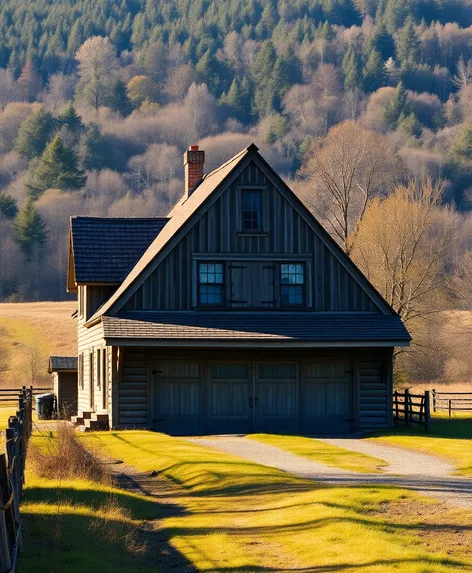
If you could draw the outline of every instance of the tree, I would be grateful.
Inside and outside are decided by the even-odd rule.
[[[38,161],[30,170],[30,177],[27,186],[30,197],[37,198],[47,189],[53,188],[65,190],[74,190],[82,188],[85,185],[87,178],[83,170],[78,167],[78,162],[75,152],[71,149],[65,146],[61,137],[57,135],[47,146],[42,156]]]
[[[455,74],[452,81],[455,86],[460,90],[472,84],[472,59],[470,59],[465,62],[462,56],[461,56],[458,62]]]
[[[119,113],[124,117],[130,114],[132,110],[132,106],[127,93],[127,89],[124,83],[121,79],[117,78],[112,82],[111,91],[108,103],[111,108]]]
[[[3,192],[0,192],[0,219],[12,219],[16,216],[18,211],[17,202],[13,197]]]
[[[114,71],[116,70],[118,65],[115,48],[112,45],[107,37],[94,36],[86,40],[76,54],[76,58],[78,62],[78,71],[81,79],[79,93],[82,93],[85,99],[96,109],[105,104],[110,90],[110,86]]]
[[[80,141],[78,154],[83,168],[87,170],[95,170],[102,169],[109,164],[108,151],[103,137],[97,124],[92,123],[87,126],[87,128]]]
[[[77,113],[73,105],[69,104],[63,112],[59,114],[58,118],[58,122],[60,125],[69,129],[72,131],[78,131],[83,128],[83,124],[81,116]]]
[[[421,136],[422,132],[421,124],[418,119],[415,113],[411,112],[407,117],[403,113],[400,117],[398,121],[398,130],[402,132],[411,137],[418,138]]]
[[[408,100],[408,95],[407,91],[401,82],[400,82],[397,87],[393,96],[384,108],[384,116],[387,126],[391,129],[396,129],[399,119],[402,115],[409,115],[412,110]]]
[[[420,44],[413,19],[409,16],[406,20],[404,25],[399,32],[396,41],[396,52],[402,66],[408,62],[414,64],[418,63]]]
[[[383,195],[391,189],[399,175],[399,163],[386,137],[363,128],[353,120],[348,120],[330,129],[326,138],[316,140],[306,155],[301,172],[312,184],[310,195],[305,198],[308,204],[326,225],[328,229],[349,254],[355,240],[357,229],[364,216],[369,205],[376,195]]]
[[[144,75],[135,75],[129,82],[126,88],[128,98],[132,105],[137,108],[147,99],[154,101],[156,100],[157,92],[157,86],[150,78]]]
[[[454,144],[453,148],[453,152],[459,159],[467,162],[472,160],[472,121],[464,126],[462,130]]]
[[[13,223],[14,237],[28,261],[31,261],[35,253],[39,252],[46,242],[47,238],[47,229],[39,213],[35,207],[31,198],[29,198],[24,203],[18,213]]]
[[[31,159],[40,155],[44,150],[49,139],[55,127],[55,121],[51,113],[41,107],[34,113],[33,113],[22,122],[16,139],[14,143],[14,149]]]
[[[26,62],[18,79],[18,84],[23,94],[25,101],[34,101],[36,97],[43,85],[42,79],[37,72],[34,63],[30,57]]]
[[[365,66],[363,74],[363,84],[365,92],[373,92],[383,86],[385,81],[385,65],[379,52],[373,49],[370,53]]]
[[[384,199],[376,198],[372,201],[359,227],[351,255],[364,273],[408,326],[419,320],[425,320],[445,309],[447,298],[447,268],[453,258],[457,236],[457,221],[446,208],[440,209],[444,185],[428,178],[418,183],[411,181],[406,185],[398,185],[390,196]]]
[[[3,111],[8,103],[16,100],[19,96],[19,88],[10,69],[6,69],[0,68],[0,111],[4,112]]]
[[[343,58],[342,67],[344,79],[344,87],[345,91],[359,89],[362,85],[362,67],[360,59],[356,52],[354,47],[350,45]]]

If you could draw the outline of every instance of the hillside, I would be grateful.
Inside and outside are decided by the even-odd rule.
[[[62,302],[56,303],[42,302],[40,303],[0,303],[0,385],[11,387],[16,387],[30,383],[33,369],[37,372],[36,381],[40,383],[50,383],[47,373],[47,362],[49,355],[75,355],[77,351],[76,321],[70,317],[76,308],[76,302]]]

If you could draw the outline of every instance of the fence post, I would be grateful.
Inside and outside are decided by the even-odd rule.
[[[406,427],[409,427],[410,405],[409,390],[405,387],[404,394],[404,404],[405,414],[404,412],[405,419],[405,423]]]
[[[449,418],[451,417],[452,413],[452,399],[449,399],[448,402],[448,410]]]
[[[430,397],[430,393],[429,391],[425,391],[425,428],[426,432],[429,432],[431,428],[431,424]]]
[[[436,413],[436,391],[433,387],[432,391],[433,401],[433,412]]]
[[[396,391],[394,391],[394,403],[395,421],[399,422],[398,421],[399,417],[398,404],[398,392]]]
[[[11,563],[9,533],[6,520],[6,513],[9,509],[0,509],[0,573],[8,573],[11,569],[12,564]],[[6,479],[6,463],[5,454],[0,454],[0,507],[3,507],[9,501],[8,480],[5,484],[1,478],[3,471]]]

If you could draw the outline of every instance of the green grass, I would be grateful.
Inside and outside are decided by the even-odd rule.
[[[163,519],[161,525],[163,534],[170,544],[200,571],[215,573],[272,573],[290,571],[327,573],[340,571],[374,573],[397,570],[403,573],[439,573],[466,570],[472,571],[472,556],[469,543],[456,535],[462,531],[470,536],[470,515],[462,512],[437,511],[438,504],[431,499],[424,500],[402,489],[386,486],[328,487],[241,459],[160,434],[142,431],[85,434],[81,439],[86,443],[145,472],[156,471],[174,484],[175,492],[169,500],[179,508],[177,515]],[[447,536],[454,532],[454,542]]]
[[[352,471],[364,473],[380,473],[382,467],[387,465],[385,461],[374,457],[359,453],[350,451],[339,447],[330,445],[315,439],[296,436],[285,436],[269,434],[254,434],[247,437],[266,444],[274,446],[299,456],[301,456],[326,465]]]
[[[472,415],[449,418],[439,415],[432,418],[431,433],[426,433],[417,427],[407,428],[400,426],[386,432],[378,432],[369,438],[369,441],[402,447],[443,457],[455,464],[458,474],[472,477]]]

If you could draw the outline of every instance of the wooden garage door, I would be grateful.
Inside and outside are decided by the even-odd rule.
[[[298,433],[298,374],[297,362],[267,362],[265,363],[256,363],[254,398],[254,431],[269,433]]]
[[[353,430],[353,397],[352,366],[350,361],[317,361],[315,362],[304,362],[302,369],[302,379],[301,384],[302,400],[301,429],[302,433],[347,433]]]
[[[202,367],[199,363],[185,362],[162,362],[155,360],[153,372],[154,380],[154,428],[159,431],[174,435],[190,435],[203,433],[203,384]]]

